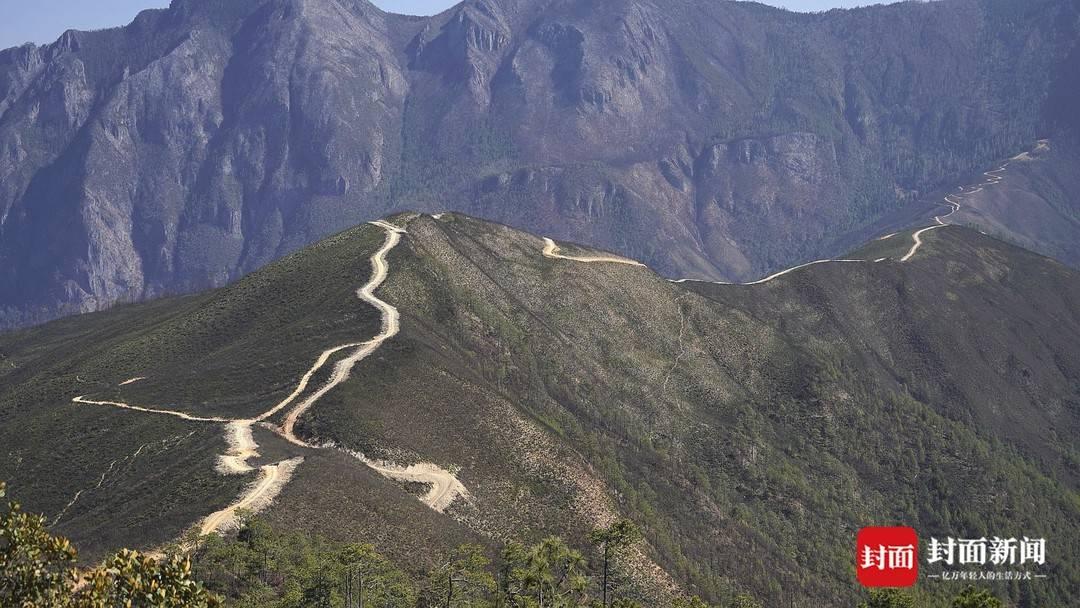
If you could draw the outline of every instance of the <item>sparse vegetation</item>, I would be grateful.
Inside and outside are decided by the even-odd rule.
[[[123,549],[98,566],[84,570],[76,568],[77,552],[68,540],[52,535],[45,529],[43,516],[23,513],[18,503],[11,502],[0,522],[0,602],[13,608],[248,608],[624,608],[641,608],[642,604],[599,581],[609,580],[612,569],[623,570],[627,567],[610,563],[611,552],[637,541],[636,527],[625,519],[590,534],[593,541],[612,547],[601,552],[605,564],[593,570],[581,552],[569,547],[560,537],[550,537],[530,547],[510,542],[493,564],[481,546],[463,545],[453,550],[445,564],[415,578],[376,551],[371,544],[342,544],[275,530],[260,519],[244,513],[236,536],[185,539],[183,548],[174,545],[165,557],[153,558]],[[925,608],[909,593],[893,589],[873,590],[859,608]],[[950,608],[1002,608],[1002,604],[990,591],[969,587],[952,600]],[[673,598],[670,608],[715,608],[694,595]],[[761,608],[762,604],[747,594],[739,594],[729,603],[730,608]],[[598,600],[589,592],[600,583],[603,599]],[[204,572],[206,586],[195,578],[198,571]],[[6,485],[0,481],[0,498],[5,497]],[[194,554],[195,568],[185,553]]]
[[[409,576],[416,598],[450,592],[466,601],[469,586],[420,581],[446,564],[458,545],[477,545],[498,593],[509,581],[520,596],[579,598],[579,587],[528,573],[542,562],[576,574],[576,559],[555,544],[528,558],[530,551],[556,535],[589,563],[588,600],[603,603],[603,544],[589,544],[590,532],[622,516],[635,521],[644,541],[622,559],[614,598],[654,606],[675,602],[659,573],[714,604],[729,608],[745,594],[763,604],[854,604],[864,599],[850,586],[851,537],[859,526],[900,521],[930,535],[1034,534],[1070,538],[1079,522],[1072,435],[1080,387],[1077,279],[1062,266],[955,227],[935,231],[911,263],[816,265],[760,287],[672,284],[643,270],[542,258],[540,238],[456,215],[410,221],[408,237],[389,256],[390,276],[379,295],[402,311],[402,331],[301,419],[303,434],[397,463],[432,462],[456,473],[471,493],[442,516],[420,505],[414,493],[332,450],[311,452],[264,519],[312,552],[336,556],[349,543],[368,543]],[[124,546],[155,546],[233,498],[246,479],[215,475],[213,456],[221,453],[220,430],[69,404],[70,395],[113,391],[150,403],[174,386],[211,412],[222,388],[262,404],[290,386],[286,371],[266,371],[270,387],[257,383],[262,369],[304,368],[310,355],[273,336],[282,325],[375,332],[347,307],[376,242],[362,229],[216,294],[121,308],[0,338],[8,368],[0,401],[7,441],[0,467],[40,510],[97,558]],[[289,302],[290,313],[250,319],[228,315],[262,351],[193,350],[183,364],[140,344],[167,322],[178,345],[195,343],[203,320],[215,326],[214,302],[249,302],[254,293]],[[219,558],[220,568],[195,563],[211,588],[236,601],[251,590],[285,599],[278,575],[246,572],[241,560]],[[1065,568],[1038,584],[992,585],[993,594],[1023,606],[1060,606],[1080,574]],[[207,376],[239,364],[251,368],[233,379],[179,386],[183,365],[204,363]],[[282,552],[300,588],[316,587],[330,569]],[[932,608],[945,608],[955,591],[936,585],[914,599]],[[255,429],[268,459],[288,455],[267,429]],[[335,278],[334,288],[296,279],[298,270]],[[119,367],[115,353],[139,352],[139,366]],[[303,341],[314,353],[327,343],[314,328]],[[233,540],[209,541],[199,555],[215,556]],[[1060,544],[1053,558],[1069,564],[1075,548]],[[517,541],[525,552],[504,557],[504,542]],[[138,374],[153,378],[117,389],[115,383]],[[514,578],[503,578],[505,557],[515,557]],[[257,558],[276,568],[271,552]],[[30,448],[57,444],[57,453]]]

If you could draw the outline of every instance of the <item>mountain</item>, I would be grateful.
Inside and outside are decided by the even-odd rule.
[[[144,11],[126,28],[64,34],[55,44],[0,50],[0,327],[15,327],[126,302],[220,286],[338,230],[402,209],[459,211],[640,258],[665,275],[744,281],[855,246],[891,215],[930,217],[940,192],[1050,136],[1061,175],[1075,175],[1080,7],[1075,0],[940,0],[807,15],[745,2],[693,0],[468,0],[430,19],[388,14],[361,0],[177,0],[166,10]],[[1030,197],[1052,197],[1053,214],[1027,198],[985,206],[986,226],[1013,226],[1018,215],[1028,224],[1016,240],[1077,264],[1076,180],[1064,178]]]
[[[1080,259],[1080,241],[1075,238],[1075,231],[1080,224],[1080,215],[1073,203],[1075,190],[1080,184],[1080,174],[1075,169],[1080,158],[1075,147],[1057,146],[1050,141],[1040,141],[1034,148],[1011,159],[1003,172],[1003,179],[992,187],[964,194],[964,208],[957,221],[963,222],[1017,245],[1069,262]]]
[[[581,542],[587,530],[625,516],[641,524],[646,539],[634,555],[642,595],[686,590],[720,602],[747,591],[770,605],[852,605],[859,593],[851,571],[853,536],[864,525],[904,524],[941,537],[1027,536],[1048,538],[1046,578],[1033,584],[998,584],[998,592],[1030,606],[1066,606],[1080,581],[1076,568],[1080,486],[1080,274],[1058,263],[959,226],[938,226],[874,240],[838,261],[812,264],[751,285],[674,282],[629,259],[456,214],[403,214],[337,234],[216,291],[112,308],[0,336],[0,472],[30,511],[48,513],[52,526],[95,555],[122,545],[153,549],[189,529],[225,530],[237,504],[256,509],[277,526],[345,541],[373,542],[407,569],[435,565],[448,548],[466,540],[490,547],[556,533]],[[958,590],[931,582],[919,587],[934,607]]]

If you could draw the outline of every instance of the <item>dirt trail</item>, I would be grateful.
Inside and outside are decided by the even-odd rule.
[[[552,239],[544,237],[545,247],[542,254],[546,257],[589,263],[615,263],[645,267],[643,263],[626,258],[614,256],[569,256],[559,253],[560,249]]]
[[[372,339],[359,345],[353,353],[336,364],[330,379],[321,388],[288,412],[282,427],[283,436],[292,443],[308,447],[314,447],[297,437],[294,432],[295,425],[300,416],[328,392],[349,378],[351,371],[355,365],[375,351],[382,343],[396,335],[400,329],[400,316],[397,309],[376,296],[374,292],[385,280],[388,275],[387,254],[399,243],[404,230],[385,222],[379,221],[371,223],[385,229],[388,235],[384,244],[371,258],[373,270],[369,282],[355,292],[358,298],[370,304],[381,312],[381,331]],[[351,344],[337,349],[348,348]]]
[[[810,266],[825,263],[862,263],[866,260],[844,259],[828,259],[814,261],[784,270],[754,282],[745,283],[745,285],[758,285],[766,283],[792,272]]]
[[[305,448],[328,449],[336,446],[311,444],[295,436],[295,426],[300,417],[328,392],[348,379],[353,367],[400,331],[400,315],[397,309],[376,296],[375,292],[388,276],[387,254],[400,242],[405,230],[381,220],[370,222],[386,231],[386,241],[371,258],[373,271],[369,281],[355,292],[358,298],[379,310],[381,317],[381,332],[368,341],[345,344],[325,350],[301,379],[291,394],[258,417],[245,419],[194,416],[181,411],[136,406],[121,402],[93,400],[80,396],[73,399],[74,403],[107,406],[147,413],[171,416],[194,422],[225,423],[228,451],[219,457],[217,471],[223,474],[245,474],[255,470],[247,461],[260,455],[252,431],[253,424],[263,423],[287,408],[308,389],[311,379],[335,354],[350,349],[356,350],[335,364],[332,375],[323,386],[289,410],[280,429],[275,429],[289,442]],[[238,510],[259,511],[271,504],[303,459],[299,457],[260,467],[258,476],[236,502],[206,518],[198,528],[203,536],[234,525]],[[422,463],[404,467],[368,459],[362,455],[353,453],[356,458],[382,475],[391,479],[431,484],[432,488],[421,500],[434,510],[442,512],[459,497],[468,498],[468,491],[453,474],[431,463]],[[119,384],[124,386],[146,378],[136,377]]]
[[[923,243],[921,236],[930,231],[941,228],[945,225],[944,223],[933,226],[927,227],[917,231],[913,235],[913,240],[914,242],[907,254],[900,258],[900,262],[906,262],[914,256]]]
[[[260,474],[238,501],[223,509],[208,516],[202,523],[199,529],[202,536],[222,531],[236,525],[236,516],[238,511],[243,510],[254,512],[261,511],[271,504],[291,477],[297,466],[304,461],[299,457],[260,467]]]
[[[279,432],[285,439],[298,446],[318,449],[336,446],[310,444],[295,435],[295,426],[300,417],[328,392],[348,379],[354,366],[400,331],[400,314],[396,308],[376,296],[375,291],[386,279],[389,271],[386,256],[399,243],[404,230],[383,220],[369,222],[385,230],[387,237],[383,245],[371,258],[373,272],[368,282],[356,292],[358,298],[378,309],[381,315],[381,332],[368,341],[345,344],[324,350],[290,395],[256,418],[240,419],[196,416],[179,411],[136,406],[120,402],[88,399],[85,395],[73,398],[74,403],[114,407],[141,412],[177,417],[188,421],[226,424],[228,451],[219,457],[218,471],[224,474],[245,474],[255,469],[246,461],[259,456],[258,446],[253,437],[252,425],[265,421],[287,408],[306,391],[312,378],[335,354],[348,349],[355,349],[350,355],[336,363],[332,375],[322,387],[288,411]],[[421,500],[434,510],[442,512],[459,497],[468,498],[468,491],[452,473],[431,463],[420,463],[405,467],[371,460],[361,454],[348,452],[384,477],[398,480],[431,484],[431,489]],[[242,509],[257,511],[271,503],[304,458],[295,458],[260,467],[257,478],[243,495],[232,505],[207,517],[199,528],[203,535],[220,530],[234,521],[236,512]],[[588,263],[614,263],[645,267],[641,262],[617,256],[570,256],[562,254],[554,240],[544,237],[544,257]],[[913,235],[913,247],[899,260],[904,263],[913,257],[921,246],[923,234],[946,225],[945,220],[962,209],[955,194],[944,197],[951,210],[948,214],[934,217],[935,225],[918,230]],[[884,263],[888,258],[880,258],[874,261],[843,259],[826,259],[813,261],[784,270],[759,280],[739,285],[761,285],[805,267],[826,263]],[[983,173],[987,181],[962,194],[969,195],[1001,182],[1004,178],[996,174],[1006,170],[1006,162],[1001,168]],[[134,377],[119,384],[124,386],[146,379]],[[697,280],[680,279],[672,281],[678,283]],[[893,237],[895,233],[880,238],[884,240]],[[733,283],[713,282],[726,285]]]
[[[907,262],[915,255],[924,242],[921,237],[931,231],[949,225],[946,220],[963,209],[959,194],[949,194],[944,197],[943,201],[950,209],[949,213],[934,217],[935,225],[920,229],[913,234],[913,245],[906,255],[900,258],[900,262]],[[975,186],[962,187],[958,188],[963,196],[967,196],[982,191],[987,187],[995,185],[1003,181],[1004,177],[995,174],[1004,172],[1010,163],[1006,162],[998,169],[982,173],[988,179]]]
[[[238,474],[244,474],[254,470],[252,466],[248,464],[247,460],[259,457],[258,446],[253,437],[251,421],[234,421],[227,425],[226,439],[229,448],[226,454],[219,456],[219,462],[217,470],[224,475]]]
[[[120,402],[91,400],[82,395],[71,399],[75,403],[94,405],[108,406],[148,413],[172,416],[190,421],[201,422],[212,422],[223,423],[232,422],[231,419],[216,417],[205,417],[195,416],[179,411],[151,408],[136,406]]]
[[[950,225],[946,220],[957,213],[962,209],[960,196],[967,196],[981,191],[988,187],[1001,183],[1005,178],[998,174],[1004,172],[1011,162],[1005,162],[1000,168],[982,173],[988,179],[976,185],[958,188],[961,194],[950,194],[945,196],[942,202],[950,208],[949,213],[933,217],[934,225],[917,230],[912,236],[913,244],[909,251],[898,260],[906,263],[916,254],[924,242],[922,236],[930,231]],[[816,260],[781,271],[762,279],[746,283],[733,283],[692,279],[683,279],[671,280],[675,283],[694,282],[704,282],[722,285],[741,285],[745,286],[760,285],[797,270],[818,264],[829,263],[886,263],[890,258],[885,257],[873,260],[831,259]],[[1048,145],[1044,139],[1036,143],[1035,151],[1045,149]],[[887,240],[899,234],[895,232],[878,238],[878,241]],[[1012,158],[1018,159],[1029,153],[1023,153]],[[588,259],[577,259],[584,262],[593,261]]]
[[[430,463],[419,463],[405,467],[371,459],[357,452],[345,451],[385,477],[406,482],[417,482],[431,485],[430,490],[419,500],[429,507],[438,512],[443,512],[459,497],[467,498],[469,494],[464,485],[450,472]]]
[[[58,514],[52,520],[51,526],[55,526],[84,493],[100,490],[106,479],[116,468],[118,463],[124,463],[129,467],[145,449],[158,445],[167,450],[195,434],[195,430],[185,435],[178,435],[158,441],[147,442],[138,447],[135,452],[127,456],[112,460],[108,466],[101,474],[97,482],[93,487],[80,489]]]
[[[292,393],[272,408],[251,421],[253,422],[262,422],[272,417],[285,408],[301,394],[306,390],[311,379],[334,354],[346,349],[361,346],[363,342],[358,342],[338,346],[323,351],[309,370],[304,375]]]

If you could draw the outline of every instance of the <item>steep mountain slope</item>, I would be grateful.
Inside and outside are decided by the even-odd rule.
[[[1038,606],[1065,606],[1077,584],[1078,484],[1080,413],[1080,275],[1057,263],[956,226],[920,232],[917,248],[911,231],[873,242],[839,262],[811,265],[753,286],[669,281],[633,262],[459,215],[403,215],[345,232],[275,263],[230,287],[201,295],[122,307],[0,336],[0,471],[30,508],[55,515],[56,528],[98,552],[120,544],[155,547],[237,500],[274,488],[254,501],[273,522],[345,540],[370,539],[410,568],[433,564],[453,544],[467,539],[492,545],[557,532],[574,538],[620,514],[642,524],[647,539],[636,554],[639,589],[684,588],[718,600],[744,589],[773,604],[847,605],[858,591],[850,572],[852,536],[861,525],[898,523],[940,536],[1029,535],[1049,538],[1047,580],[999,589]],[[364,285],[400,315],[399,332],[355,362],[339,344],[360,344],[385,331],[388,318],[355,292]],[[235,440],[232,421],[250,421],[282,402],[288,405],[252,428],[251,440]],[[445,477],[462,485],[447,505],[427,501]],[[921,588],[932,601],[956,590],[929,584]],[[295,467],[284,486],[276,475],[283,462]],[[225,466],[222,454],[249,466],[246,473]],[[279,427],[296,411],[295,437]],[[259,458],[237,449],[254,442]]]
[[[1007,178],[993,188],[964,192],[965,204],[956,221],[977,227],[983,231],[1018,245],[1075,265],[1080,258],[1080,241],[1076,237],[1076,231],[1080,223],[1080,214],[1074,205],[1076,187],[1080,187],[1080,174],[1076,170],[1080,157],[1076,148],[1066,144],[1062,146],[1051,140],[1039,141],[1033,150],[1017,155],[1009,164]]]
[[[456,210],[642,258],[663,274],[744,280],[849,247],[883,214],[909,207],[939,186],[1025,150],[1039,137],[1061,136],[1060,149],[1074,149],[1077,48],[1080,12],[1074,0],[948,0],[802,15],[744,2],[623,0],[469,0],[434,18],[387,15],[363,0],[176,0],[169,10],[145,11],[129,27],[96,32],[68,32],[52,45],[0,50],[0,327],[11,327],[124,302],[224,284],[327,234],[398,209]],[[1063,184],[1065,212],[1076,214],[1072,184]]]

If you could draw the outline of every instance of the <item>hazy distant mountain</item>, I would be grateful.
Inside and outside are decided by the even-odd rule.
[[[638,568],[643,588],[663,591],[666,581],[729,607],[732,595],[746,590],[770,606],[853,606],[860,593],[852,575],[854,534],[862,525],[900,523],[940,536],[1046,535],[1049,577],[1027,585],[986,583],[1019,606],[1071,607],[1078,581],[1080,452],[1080,274],[1052,261],[956,226],[923,233],[915,254],[910,230],[844,256],[864,261],[813,265],[754,286],[672,283],[638,265],[546,258],[541,237],[452,214],[390,218],[408,231],[385,258],[388,274],[376,293],[400,312],[400,331],[352,369],[349,379],[323,391],[349,350],[334,351],[305,387],[297,383],[325,349],[368,340],[379,332],[379,314],[354,294],[371,277],[370,257],[388,242],[383,228],[355,228],[279,261],[223,289],[80,316],[0,336],[0,470],[29,511],[47,513],[51,525],[94,556],[119,546],[155,547],[261,485],[247,485],[262,473],[219,476],[227,423],[72,401],[75,397],[233,420],[257,416],[301,388],[293,404],[317,399],[297,420],[296,433],[311,446],[338,446],[396,466],[430,462],[455,476],[466,490],[440,512],[416,499],[429,488],[396,481],[333,447],[297,447],[262,425],[253,425],[257,467],[303,457],[264,516],[284,529],[379,545],[404,567],[417,570],[443,563],[447,548],[468,540],[490,547],[560,533],[583,545],[585,531],[613,516],[631,517],[645,529],[644,557],[661,569]],[[945,582],[920,584],[920,594],[938,600],[958,591]],[[593,257],[607,255],[561,242],[558,255]],[[281,426],[289,408],[265,419]]]
[[[53,45],[0,51],[0,326],[18,325],[127,301],[223,284],[332,232],[397,209],[453,209],[632,255],[671,275],[745,279],[860,242],[880,216],[929,204],[926,196],[999,158],[1025,151],[1039,138],[1051,136],[1074,172],[1079,8],[1074,0],[947,0],[806,15],[753,4],[707,0],[469,0],[436,17],[389,16],[363,0],[176,0],[170,9],[144,12],[125,29],[66,33]],[[1056,240],[1079,239],[1075,183],[1061,187]],[[1028,217],[1027,246],[1041,248],[1046,227]],[[989,223],[1007,224],[1023,210],[996,217],[999,206],[988,207]],[[1077,262],[1077,252],[1045,248]]]

